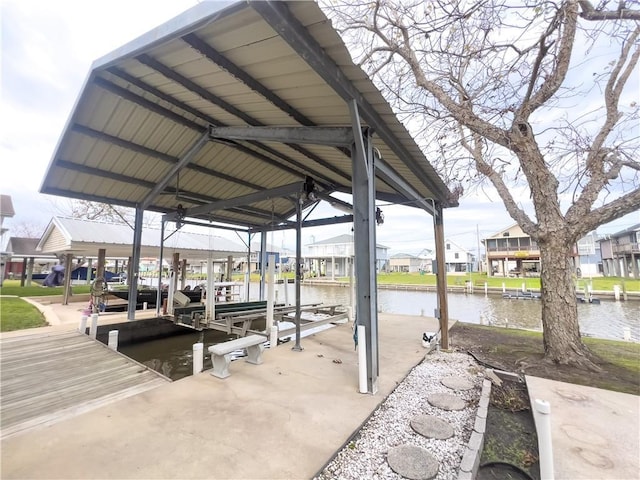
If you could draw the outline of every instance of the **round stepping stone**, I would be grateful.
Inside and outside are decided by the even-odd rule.
[[[449,411],[457,410],[461,410],[466,407],[466,403],[460,398],[455,395],[447,393],[435,393],[427,396],[427,401],[433,406]]]
[[[444,440],[454,436],[454,429],[449,423],[433,415],[418,415],[411,420],[410,424],[413,430],[419,434],[427,438],[432,438]]]
[[[394,472],[406,478],[413,480],[428,480],[433,478],[437,475],[439,467],[439,462],[436,457],[423,448],[405,444],[390,449],[387,455],[387,460],[390,467]]]
[[[441,379],[441,384],[453,390],[460,391],[465,391],[473,389],[473,385],[470,381],[463,377],[452,376],[450,377],[445,377]]]

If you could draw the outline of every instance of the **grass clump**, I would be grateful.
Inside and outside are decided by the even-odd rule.
[[[5,297],[0,299],[0,331],[4,332],[17,330],[44,326],[48,325],[42,314],[37,308],[20,298],[11,298]]]

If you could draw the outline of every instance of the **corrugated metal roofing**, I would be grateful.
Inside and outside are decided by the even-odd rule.
[[[423,198],[431,198],[447,206],[455,206],[445,185],[365,73],[353,64],[347,49],[320,8],[314,2],[243,2],[237,3],[203,2],[172,20],[95,62],[44,178],[41,191],[45,193],[130,206],[142,205],[154,187],[168,178],[172,179],[146,209],[167,213],[175,212],[179,204],[187,208],[301,182],[309,175],[324,192],[351,192],[351,160],[349,150],[329,146],[259,141],[208,141],[176,176],[171,170],[206,133],[209,126],[351,126],[348,95],[356,100],[363,125],[375,129],[374,144],[387,164]],[[283,222],[296,211],[291,198],[274,198],[201,215],[202,219],[257,228]],[[380,179],[376,183],[377,199],[406,203],[408,198]],[[314,55],[306,55],[300,49],[307,48]]]
[[[49,253],[70,253],[95,257],[99,249],[106,248],[106,255],[111,258],[130,257],[132,249],[132,230],[129,226],[61,217],[54,217],[49,224],[35,249]],[[207,260],[210,251],[216,260],[226,260],[227,256],[246,257],[246,248],[227,239],[216,235],[206,235],[182,231],[178,231],[164,241],[164,255],[167,259],[172,253],[180,253],[181,258],[186,258],[190,260]],[[144,228],[142,233],[141,256],[155,258],[159,256],[160,239],[161,234],[159,229]],[[59,234],[63,235],[65,241],[54,251],[47,251],[46,246],[50,237]],[[165,237],[172,232],[166,231]]]

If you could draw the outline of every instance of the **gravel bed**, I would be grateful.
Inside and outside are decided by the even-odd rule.
[[[413,369],[380,406],[360,430],[315,479],[319,480],[340,479],[399,479],[404,478],[392,471],[387,462],[387,453],[390,448],[405,444],[424,447],[439,460],[440,464],[436,480],[457,479],[460,463],[473,428],[483,380],[482,370],[470,356],[462,353],[434,351],[426,356],[424,361]],[[435,415],[452,425],[455,435],[447,440],[428,439],[415,432],[410,425],[411,419],[421,414]],[[427,395],[437,392],[453,393],[466,401],[468,407],[457,411],[444,411],[427,403]],[[472,382],[473,386],[471,390],[455,392],[441,384],[440,379],[451,376],[460,376]]]

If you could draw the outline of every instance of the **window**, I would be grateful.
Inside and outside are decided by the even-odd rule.
[[[446,245],[446,249],[449,250],[450,250],[450,244],[447,243]]]
[[[459,253],[456,252],[454,255],[455,260],[456,259],[459,259]]]

